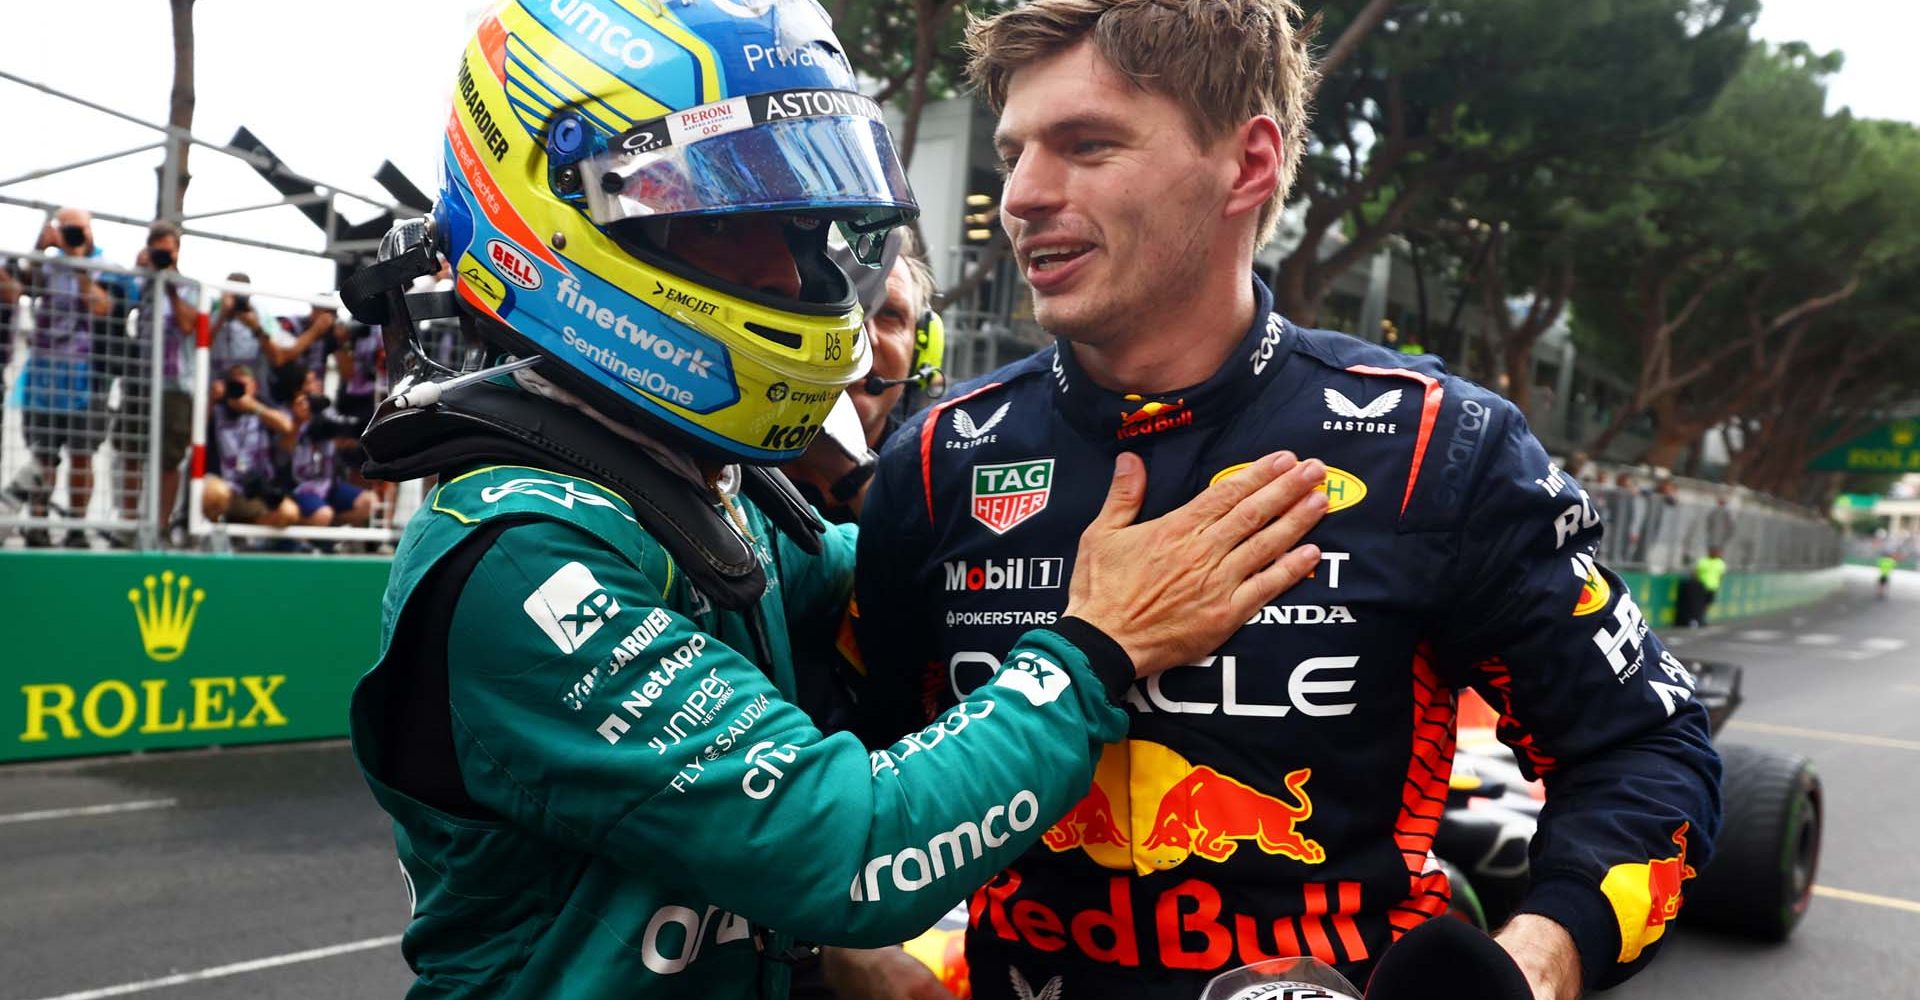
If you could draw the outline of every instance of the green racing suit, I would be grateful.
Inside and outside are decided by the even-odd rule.
[[[410,997],[612,998],[785,996],[790,935],[827,945],[878,946],[912,937],[1027,849],[1086,792],[1100,744],[1124,737],[1127,717],[1114,706],[1133,672],[1113,640],[1073,618],[1024,636],[995,680],[924,729],[870,754],[851,733],[825,737],[792,702],[795,677],[788,625],[837,618],[850,590],[855,531],[831,528],[810,556],[742,497],[735,506],[769,580],[756,605],[741,612],[717,608],[691,585],[618,494],[583,479],[525,467],[488,466],[445,478],[405,529],[384,602],[379,661],[356,686],[350,711],[354,754],[393,827],[412,906],[401,949],[417,978]]]

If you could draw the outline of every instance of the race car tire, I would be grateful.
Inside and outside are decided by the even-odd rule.
[[[1724,819],[1712,862],[1695,879],[1684,894],[1682,921],[1769,942],[1785,941],[1804,916],[1811,899],[1820,851],[1824,803],[1822,784],[1808,757],[1797,754],[1772,752],[1748,746],[1725,745],[1718,748],[1722,758]]]

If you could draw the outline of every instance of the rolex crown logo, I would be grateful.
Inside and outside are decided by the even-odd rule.
[[[163,572],[158,579],[150,575],[144,578],[144,604],[142,590],[130,589],[127,596],[134,609],[146,655],[157,662],[172,662],[184,653],[199,606],[205,599],[205,590],[190,590],[191,577],[179,576],[176,586],[175,574],[169,570]]]

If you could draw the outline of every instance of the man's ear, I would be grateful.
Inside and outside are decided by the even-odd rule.
[[[1234,151],[1236,166],[1222,213],[1229,219],[1248,212],[1257,213],[1266,205],[1279,185],[1284,157],[1289,153],[1284,147],[1281,131],[1273,118],[1267,115],[1258,115],[1244,123],[1225,139],[1228,148]]]

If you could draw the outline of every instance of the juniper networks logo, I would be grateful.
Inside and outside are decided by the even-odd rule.
[[[157,581],[154,575],[144,577],[144,592],[138,588],[128,590],[128,598],[134,609],[144,650],[148,657],[157,662],[170,662],[179,658],[185,651],[199,607],[206,597],[205,590],[192,588],[190,576],[181,575],[177,579],[171,569],[161,573]]]

